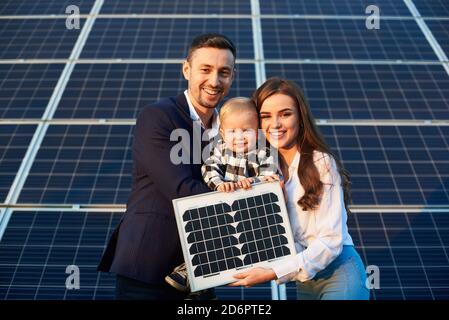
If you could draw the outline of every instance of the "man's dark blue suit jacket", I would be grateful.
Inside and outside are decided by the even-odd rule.
[[[177,97],[161,100],[144,108],[139,114],[134,132],[133,151],[133,176],[132,189],[128,199],[126,212],[114,232],[99,264],[98,270],[108,272],[114,272],[123,276],[152,284],[160,284],[164,282],[164,277],[171,272],[173,268],[183,262],[183,257],[172,203],[172,199],[198,194],[210,191],[202,181],[201,172],[201,163],[193,164],[193,152],[189,152],[190,164],[173,164],[170,158],[171,148],[179,142],[170,140],[170,134],[175,129],[185,129],[190,135],[190,151],[194,150],[192,144],[194,139],[200,139],[193,136],[193,124],[185,96],[182,92]],[[201,150],[209,143],[201,141]],[[197,155],[197,159],[202,157]]]

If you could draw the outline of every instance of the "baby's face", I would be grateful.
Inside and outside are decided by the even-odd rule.
[[[256,113],[247,111],[240,112],[236,111],[228,114],[225,120],[221,124],[220,132],[228,148],[237,153],[247,153],[247,152],[255,149],[257,140],[258,122],[258,118]]]

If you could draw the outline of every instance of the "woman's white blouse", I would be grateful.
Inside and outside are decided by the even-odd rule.
[[[304,195],[304,190],[299,180],[297,170],[301,154],[298,151],[289,169],[289,178],[285,185],[287,196],[286,202],[291,226],[297,252],[296,256],[283,259],[273,264],[273,269],[277,276],[279,283],[295,280],[303,282],[311,279],[320,271],[326,268],[341,252],[344,245],[353,245],[352,239],[348,232],[347,223],[347,214],[344,203],[344,196],[341,184],[341,179],[336,166],[335,160],[327,154],[314,151],[314,162],[319,171],[324,190],[319,206],[313,211],[305,211],[296,203]]]

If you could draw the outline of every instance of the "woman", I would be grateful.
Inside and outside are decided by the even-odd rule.
[[[349,197],[349,178],[338,159],[334,156],[325,142],[316,125],[302,91],[293,82],[275,77],[269,79],[255,91],[254,97],[260,116],[260,124],[270,144],[278,149],[281,170],[284,177],[288,212],[297,251],[296,256],[285,259],[273,265],[272,269],[255,268],[235,276],[238,280],[232,286],[250,286],[278,278],[278,283],[296,280],[298,299],[369,299],[369,290],[365,287],[366,275],[363,263],[355,249],[347,227],[347,217]]]

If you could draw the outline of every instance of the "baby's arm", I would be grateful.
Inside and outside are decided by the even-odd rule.
[[[260,150],[258,154],[259,168],[258,178],[262,181],[272,182],[273,181],[282,181],[282,175],[279,169],[274,157],[270,153],[268,148]]]
[[[223,191],[217,188],[224,183],[225,166],[222,162],[221,144],[218,144],[213,150],[209,158],[206,160],[201,169],[203,179],[209,188],[213,190]]]

